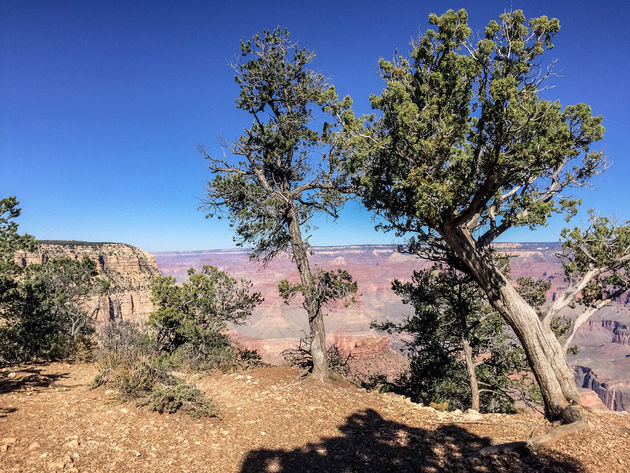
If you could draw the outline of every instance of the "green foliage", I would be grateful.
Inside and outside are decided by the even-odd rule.
[[[92,341],[90,336],[93,331],[92,322],[80,306],[95,291],[96,275],[96,264],[87,257],[79,261],[68,258],[53,258],[40,265],[22,266],[15,261],[19,251],[32,252],[38,248],[33,237],[29,235],[20,235],[15,220],[20,214],[16,197],[0,199],[0,362],[14,362],[41,359],[84,358],[91,356]]]
[[[211,401],[199,390],[168,373],[163,366],[152,363],[150,357],[128,352],[112,352],[98,361],[99,370],[90,387],[108,386],[117,390],[117,398],[121,401],[135,401],[138,406],[151,405],[152,409],[161,412],[173,413],[180,410],[196,418],[204,416],[216,416],[217,412]]]
[[[393,61],[380,60],[379,68],[386,85],[382,93],[371,97],[372,105],[382,115],[377,119],[365,119],[363,128],[357,128],[356,119],[347,123],[356,151],[356,164],[366,206],[386,219],[383,227],[403,234],[411,231],[434,252],[448,249],[442,238],[447,227],[462,228],[474,235],[480,247],[485,247],[508,229],[520,226],[537,227],[545,224],[551,215],[558,212],[573,214],[579,202],[563,191],[586,185],[591,177],[606,167],[602,153],[591,150],[591,144],[603,137],[602,116],[592,116],[590,107],[584,104],[561,107],[559,103],[541,99],[539,95],[550,72],[542,67],[542,54],[553,47],[551,41],[559,30],[559,21],[544,16],[527,20],[520,9],[500,16],[500,21],[490,21],[483,37],[475,44],[471,43],[466,11],[449,10],[442,16],[431,15],[428,22],[436,27],[412,44],[411,57],[398,57]]]
[[[34,251],[36,247],[35,239],[30,235],[20,235],[18,232],[18,225],[14,220],[19,217],[21,212],[16,197],[8,197],[0,200],[0,318],[4,317],[9,313],[14,310],[14,305],[18,297],[17,291],[18,279],[23,270],[21,266],[17,264],[15,260],[16,252],[21,251]]]
[[[373,325],[378,329],[390,333],[403,333],[413,337],[406,343],[406,350],[411,362],[409,372],[397,382],[397,389],[417,402],[430,403],[447,403],[452,408],[466,409],[471,407],[471,387],[464,356],[466,344],[470,347],[470,354],[480,390],[481,409],[487,412],[514,412],[513,396],[520,392],[527,396],[530,388],[518,379],[528,369],[523,350],[515,344],[506,329],[506,325],[502,317],[491,309],[483,292],[471,278],[453,269],[436,265],[429,269],[414,272],[411,282],[394,281],[392,286],[395,293],[402,297],[404,303],[414,306],[414,315],[399,325],[391,322]]]
[[[251,283],[243,280],[238,281],[226,273],[211,266],[204,266],[201,273],[197,273],[191,268],[188,272],[188,281],[177,286],[173,277],[159,277],[154,280],[152,286],[153,301],[157,308],[150,316],[147,325],[153,329],[153,335],[159,351],[163,353],[162,362],[172,366],[185,363],[197,366],[206,365],[220,366],[237,358],[237,351],[223,332],[228,323],[241,324],[262,300],[259,293],[250,293]]]
[[[94,293],[96,281],[96,263],[85,256],[81,261],[68,258],[54,258],[41,265],[30,265],[25,268],[18,286],[18,296],[13,306],[13,310],[6,316],[6,325],[0,328],[0,340],[5,361],[15,362],[41,358],[46,359],[58,359],[90,356],[91,342],[90,336],[93,332],[93,322],[81,306],[85,299]]]
[[[347,306],[356,302],[355,296],[358,290],[357,283],[353,280],[351,275],[346,271],[338,268],[336,271],[318,271],[313,275],[310,283],[315,299],[320,307],[333,301],[344,300]],[[278,290],[285,303],[289,304],[298,293],[304,293],[305,289],[304,285],[291,283],[285,279],[280,282],[278,286]]]
[[[308,223],[315,213],[325,213],[334,217],[346,198],[342,190],[347,187],[347,173],[343,167],[343,158],[336,133],[337,119],[350,105],[349,98],[340,103],[334,88],[326,82],[324,76],[308,69],[315,54],[291,42],[287,31],[279,28],[273,31],[266,31],[241,44],[242,61],[234,66],[236,81],[241,89],[236,106],[250,115],[253,124],[236,141],[227,147],[236,160],[220,159],[209,156],[202,147],[202,152],[209,161],[213,177],[209,184],[204,209],[212,216],[226,212],[236,231],[236,240],[239,245],[246,245],[252,248],[252,258],[268,261],[280,252],[291,251],[290,219],[296,217],[307,232]]]
[[[546,293],[551,287],[551,281],[543,280],[535,280],[530,277],[521,277],[516,279],[517,287],[517,291],[526,302],[539,311],[546,302]]]
[[[585,229],[576,228],[570,229],[564,229],[562,233],[563,245],[563,253],[561,257],[563,268],[570,285],[578,281],[584,281],[588,278],[588,283],[581,289],[579,303],[588,307],[596,306],[600,301],[614,299],[620,296],[630,288],[630,220],[620,225],[616,223],[609,218],[598,216],[591,209],[590,214],[590,225]]]

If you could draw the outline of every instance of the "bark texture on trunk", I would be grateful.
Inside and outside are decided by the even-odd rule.
[[[475,366],[472,354],[472,349],[467,339],[464,337],[462,340],[462,344],[465,362],[468,374],[470,388],[471,390],[471,408],[479,412],[480,410],[480,399],[478,383],[475,370]]]
[[[328,381],[329,377],[328,361],[326,347],[326,335],[321,305],[317,299],[315,283],[317,284],[310,267],[306,246],[302,238],[298,216],[295,208],[291,207],[289,211],[289,230],[293,255],[299,272],[301,284],[303,288],[304,306],[308,315],[310,334],[310,352],[313,363],[312,377],[322,382]]]
[[[569,421],[565,416],[565,408],[570,404],[579,404],[579,397],[572,371],[568,366],[564,352],[554,333],[542,323],[534,309],[526,303],[503,274],[492,264],[488,262],[484,256],[478,249],[473,238],[465,229],[444,227],[441,233],[450,247],[465,265],[487,295],[491,304],[504,318],[512,328],[522,344],[540,388],[544,400],[546,417],[552,421],[558,420]]]

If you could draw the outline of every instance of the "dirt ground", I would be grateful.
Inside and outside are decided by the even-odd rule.
[[[413,404],[397,395],[369,393],[342,381],[323,386],[299,379],[297,371],[282,367],[263,368],[251,371],[189,378],[211,397],[219,409],[220,418],[194,420],[183,414],[161,415],[130,403],[120,404],[106,388],[88,389],[96,368],[88,364],[48,364],[21,366],[0,370],[0,472],[42,472],[58,470],[80,472],[318,472],[439,472],[443,471],[568,472],[630,472],[630,413],[589,413],[587,430],[565,437],[535,451],[513,452],[471,460],[465,456],[490,443],[490,437],[509,441],[526,439],[534,432],[539,434],[550,427],[544,420],[526,415],[477,415],[473,413],[443,413]]]

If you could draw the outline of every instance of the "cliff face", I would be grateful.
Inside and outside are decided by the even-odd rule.
[[[21,265],[46,263],[49,259],[65,257],[80,259],[86,256],[97,262],[98,276],[110,282],[109,291],[105,294],[93,297],[85,303],[85,309],[98,321],[126,320],[136,322],[144,322],[152,310],[150,283],[153,278],[161,275],[156,264],[155,257],[146,253],[140,249],[127,244],[117,243],[69,242],[45,242],[39,242],[38,250],[33,253],[18,253],[15,258]]]
[[[574,372],[576,383],[579,387],[590,389],[596,393],[606,407],[612,410],[620,411],[625,410],[630,410],[630,381],[626,380],[618,381],[600,381],[597,376],[590,368],[581,366],[574,366]]]

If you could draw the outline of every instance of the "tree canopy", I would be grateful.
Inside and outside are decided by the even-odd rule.
[[[280,287],[286,300],[297,291],[302,293],[309,322],[309,342],[313,363],[313,376],[323,381],[327,379],[328,367],[322,305],[331,298],[357,291],[348,274],[322,272],[311,266],[309,260],[309,241],[312,217],[320,213],[337,219],[339,209],[347,199],[350,186],[349,169],[346,165],[348,154],[342,138],[340,117],[348,111],[351,104],[349,97],[340,101],[334,89],[322,75],[309,68],[315,54],[291,42],[287,31],[279,29],[266,31],[241,44],[242,62],[234,66],[236,81],[241,89],[235,105],[250,114],[251,124],[236,141],[225,146],[231,155],[218,158],[210,155],[201,147],[202,152],[209,161],[212,178],[207,189],[207,197],[203,206],[209,217],[226,213],[235,229],[237,245],[250,245],[252,258],[265,264],[281,252],[290,254],[297,266],[301,282],[294,284],[283,282]],[[337,290],[343,286],[342,294]]]
[[[231,345],[224,331],[228,323],[239,324],[249,317],[254,309],[262,300],[260,293],[251,292],[251,282],[243,280],[238,281],[228,274],[212,266],[204,266],[199,274],[192,267],[188,271],[188,280],[179,285],[173,277],[157,277],[152,282],[152,300],[157,308],[149,317],[147,325],[153,329],[158,349],[170,355],[182,350],[187,351],[178,355],[188,357],[188,362],[203,364],[220,363],[226,349],[230,351]]]
[[[403,235],[413,235],[408,248],[426,258],[447,262],[473,277],[487,295],[492,306],[508,321],[523,345],[542,391],[547,417],[571,421],[567,404],[580,402],[577,389],[561,347],[548,324],[541,322],[535,309],[522,298],[492,258],[490,244],[511,228],[526,226],[534,230],[556,213],[574,214],[580,201],[571,196],[574,188],[586,186],[592,177],[606,168],[604,154],[591,146],[603,137],[602,117],[593,115],[588,104],[562,106],[559,102],[541,98],[553,66],[545,67],[543,54],[553,48],[553,40],[560,28],[558,19],[543,16],[527,20],[521,9],[506,13],[488,23],[482,38],[473,44],[466,10],[448,11],[441,16],[429,15],[431,26],[419,40],[413,42],[410,57],[398,56],[392,61],[380,60],[379,71],[386,84],[381,94],[370,97],[378,116],[361,119],[346,116],[346,130],[355,149],[356,163],[364,204],[386,220],[383,227]]]

